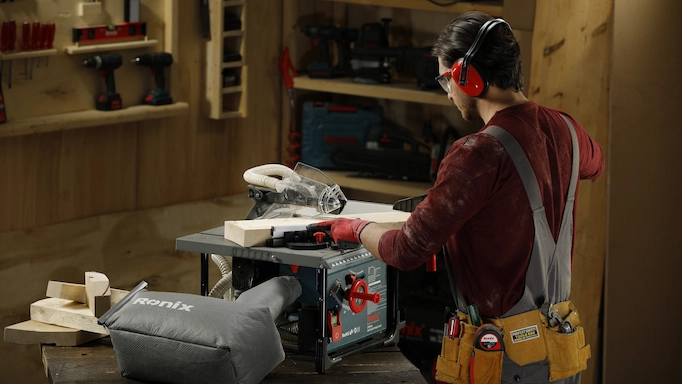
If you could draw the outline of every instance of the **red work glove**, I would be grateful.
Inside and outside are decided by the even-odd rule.
[[[332,220],[317,223],[316,226],[325,227],[330,227],[331,235],[336,244],[340,240],[357,243],[361,243],[360,234],[365,227],[372,222],[366,220],[354,219],[339,218]]]

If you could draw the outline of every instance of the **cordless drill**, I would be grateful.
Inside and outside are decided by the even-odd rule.
[[[350,73],[350,42],[357,40],[358,34],[357,30],[342,28],[338,28],[332,25],[307,25],[300,30],[313,40],[313,44],[318,47],[319,53],[319,59],[311,64],[307,69],[309,77],[314,78],[328,78],[346,76]],[[330,55],[330,49],[329,40],[335,40],[339,45],[339,61],[336,66],[332,66]]]
[[[172,103],[172,98],[165,88],[165,83],[164,68],[170,66],[174,60],[170,53],[162,52],[157,53],[150,53],[141,55],[132,60],[133,63],[144,66],[150,67],[156,84],[156,89],[152,90],[144,97],[143,102],[144,104],[153,105],[164,105]]]
[[[89,58],[83,61],[83,66],[100,70],[101,75],[105,78],[106,88],[106,92],[98,95],[96,99],[96,109],[105,111],[112,110],[118,110],[122,108],[122,103],[121,96],[116,91],[114,75],[113,71],[122,65],[122,56],[119,54],[104,54]]]

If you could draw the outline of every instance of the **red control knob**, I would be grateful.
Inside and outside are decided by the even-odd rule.
[[[326,235],[326,233],[324,232],[316,232],[312,235],[315,237],[317,243],[322,243],[324,238]]]
[[[378,293],[369,293],[367,283],[362,279],[358,279],[353,282],[350,289],[347,292],[347,296],[346,298],[349,302],[349,307],[354,313],[358,313],[362,311],[365,307],[368,300],[376,304],[380,303],[381,295]]]

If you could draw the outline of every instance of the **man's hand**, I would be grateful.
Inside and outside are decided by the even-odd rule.
[[[355,219],[337,218],[337,219],[316,223],[315,226],[326,227],[330,227],[331,235],[337,245],[339,240],[357,243],[361,243],[360,234],[365,227],[372,222],[365,220]]]

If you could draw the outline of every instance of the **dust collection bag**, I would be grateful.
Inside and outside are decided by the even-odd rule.
[[[273,369],[284,360],[285,355],[274,319],[302,293],[300,283],[292,276],[282,276],[273,278],[242,293],[236,301],[189,294],[165,292],[152,292],[145,290],[146,282],[142,282],[122,300],[102,316],[98,322],[108,328],[122,376],[133,379],[166,383],[190,384],[195,383],[236,383],[243,384],[258,383]]]

